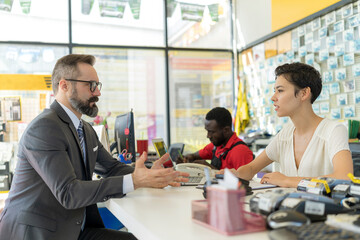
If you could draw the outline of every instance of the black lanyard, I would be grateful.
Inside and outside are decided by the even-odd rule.
[[[217,149],[215,145],[212,151],[213,156],[211,161],[211,165],[212,165],[217,169],[221,169],[222,163],[222,159],[225,159],[229,151],[234,147],[241,144],[247,146],[247,144],[242,141],[239,141],[234,144],[227,150],[220,154],[220,156],[218,157],[215,156],[216,149]]]

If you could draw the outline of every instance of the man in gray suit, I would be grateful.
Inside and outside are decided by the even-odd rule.
[[[94,67],[95,57],[87,55],[70,54],[59,59],[54,68],[52,76],[52,85],[56,99],[49,109],[46,109],[29,124],[20,141],[17,166],[10,192],[3,211],[0,216],[0,240],[15,240],[26,239],[30,240],[113,239],[136,239],[131,233],[105,229],[97,209],[96,203],[105,201],[113,197],[120,198],[129,192],[142,187],[149,187],[162,188],[168,185],[179,186],[188,174],[175,171],[171,168],[165,169],[160,166],[167,160],[168,154],[154,163],[153,169],[147,169],[144,165],[146,158],[146,152],[141,156],[134,168],[121,163],[115,159],[104,149],[91,125],[81,119],[82,113],[94,118],[98,111],[96,104],[100,95],[101,85]],[[93,181],[92,176],[93,172],[102,175],[102,179]]]

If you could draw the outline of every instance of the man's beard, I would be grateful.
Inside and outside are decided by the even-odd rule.
[[[219,140],[219,138],[212,142],[214,146],[218,147],[224,144],[225,142],[225,137],[223,134]]]
[[[77,91],[78,90],[74,89],[70,98],[70,103],[73,108],[77,111],[90,117],[94,117],[97,116],[98,112],[98,108],[96,104],[94,103],[94,104],[91,108],[90,104],[91,102],[96,102],[100,99],[97,97],[92,97],[84,102],[77,98],[78,96]]]
[[[212,142],[214,146],[218,147],[224,144],[222,143],[224,142],[215,141],[217,142]]]

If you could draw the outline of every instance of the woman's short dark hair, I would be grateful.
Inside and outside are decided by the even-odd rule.
[[[219,127],[223,128],[227,126],[232,127],[232,117],[230,113],[226,108],[220,107],[216,107],[212,109],[206,114],[205,120],[215,120],[217,123]]]
[[[322,82],[320,73],[313,67],[309,65],[297,62],[295,63],[287,63],[277,67],[275,71],[276,78],[280,76],[284,76],[286,80],[295,85],[295,97],[300,89],[308,87],[311,89],[311,104],[315,101],[320,94],[322,89]]]

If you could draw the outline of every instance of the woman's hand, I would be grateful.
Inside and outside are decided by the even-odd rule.
[[[279,172],[271,172],[273,173],[268,173],[263,176],[260,182],[260,183],[265,184],[271,184],[276,185],[282,187],[288,187],[287,184],[288,177],[283,174]]]
[[[304,177],[288,177],[285,175],[279,172],[271,172],[273,173],[268,173],[264,175],[260,182],[260,183],[265,184],[271,184],[276,185],[280,187],[287,187],[296,188],[298,184],[303,178]]]

